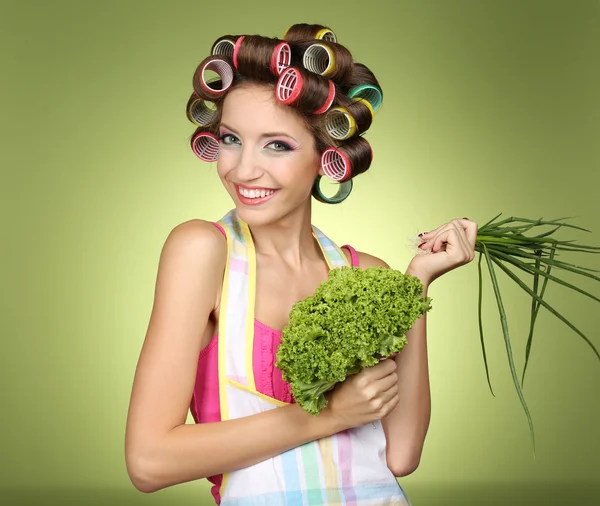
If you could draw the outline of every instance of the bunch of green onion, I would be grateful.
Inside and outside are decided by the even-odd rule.
[[[533,448],[535,453],[535,439],[532,419],[522,391],[525,374],[531,350],[535,323],[541,305],[568,326],[588,344],[600,360],[600,354],[591,341],[578,329],[547,302],[543,299],[548,281],[553,281],[600,302],[600,298],[551,274],[555,270],[566,270],[600,282],[600,277],[591,273],[600,271],[575,265],[557,259],[561,252],[580,252],[596,254],[600,253],[600,247],[575,244],[574,240],[560,241],[550,236],[563,226],[587,232],[591,231],[563,222],[572,218],[562,218],[546,221],[542,219],[534,220],[512,217],[496,222],[500,214],[479,228],[475,248],[479,255],[479,302],[478,307],[480,336],[487,379],[490,390],[494,396],[491,386],[483,336],[482,315],[482,259],[485,258],[497,302],[511,374],[518,395],[528,420]],[[521,380],[519,381],[514,361],[508,329],[507,319],[494,267],[498,267],[532,298],[529,334],[526,345],[525,360]],[[533,276],[532,289],[510,269],[508,264]],[[525,236],[530,230],[543,226],[552,226],[551,230],[535,235]]]

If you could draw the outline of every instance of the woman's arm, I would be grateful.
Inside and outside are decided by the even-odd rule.
[[[318,417],[312,417],[294,405],[244,418],[225,422],[193,425],[185,423],[196,377],[199,352],[207,343],[205,331],[221,285],[227,254],[226,244],[218,229],[206,222],[194,220],[180,225],[171,232],[162,251],[157,278],[154,304],[147,332],[135,374],[126,428],[125,451],[127,468],[134,485],[141,491],[150,492],[172,485],[246,467],[309,441],[324,437],[342,429],[328,413]]]
[[[418,467],[430,421],[431,406],[426,337],[426,314],[417,320],[407,334],[407,345],[396,357],[399,393],[399,402],[392,412],[382,419],[387,441],[387,461],[389,469],[397,476],[404,476],[411,473]],[[425,297],[432,282],[446,273],[473,260],[478,226],[476,222],[463,218],[446,223],[434,230],[420,235],[423,242],[418,246],[428,254],[415,256],[411,261],[406,273],[418,277],[423,283]],[[359,257],[363,268],[378,266],[389,267],[381,259],[363,254]]]
[[[430,422],[431,402],[426,335],[426,323],[427,313],[415,322],[406,335],[407,343],[404,349],[396,357],[398,380],[400,391],[398,405],[392,413],[382,420],[387,440],[387,458],[388,466],[396,477],[409,475],[418,467]],[[428,285],[424,285],[424,296],[427,296]],[[408,269],[405,274],[413,274]]]
[[[389,468],[395,476],[404,476],[413,472],[418,466],[429,425],[431,407],[426,338],[426,315],[423,315],[407,333],[407,345],[395,358],[398,380],[398,394],[399,402],[392,412],[382,419],[387,442],[387,463]],[[387,263],[374,256],[359,252],[360,267],[364,269],[377,266],[390,267]],[[428,285],[424,284],[424,295],[427,296]],[[408,269],[407,274],[415,275]]]

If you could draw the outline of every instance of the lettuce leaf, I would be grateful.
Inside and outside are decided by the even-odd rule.
[[[295,304],[292,309],[289,323],[283,330],[282,341],[278,349],[276,366],[282,371],[283,379],[290,383],[295,401],[308,412],[316,416],[327,404],[326,393],[349,376],[377,363],[382,359],[402,350],[406,344],[406,333],[421,316],[431,309],[431,298],[423,296],[423,285],[419,279],[392,269],[381,267],[362,269],[358,267],[343,267],[330,270],[329,278],[318,287],[314,294]]]

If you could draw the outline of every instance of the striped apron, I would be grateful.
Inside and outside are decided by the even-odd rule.
[[[352,429],[303,445],[244,469],[224,474],[220,491],[221,506],[239,506],[380,505],[408,506],[409,502],[398,483],[386,464],[386,441],[381,421],[366,426]],[[219,322],[218,363],[221,420],[239,418],[278,408],[287,404],[257,392],[253,370],[253,351],[256,280],[256,259],[254,246],[248,225],[238,219],[235,209],[218,222],[226,232],[228,253],[222,292]],[[341,249],[314,226],[313,231],[330,268],[349,265]]]

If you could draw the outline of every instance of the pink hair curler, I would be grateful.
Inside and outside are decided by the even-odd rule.
[[[234,47],[233,52],[232,58],[234,66],[237,70],[238,66],[238,62],[237,59],[240,47],[245,37],[246,36],[240,36],[237,40]]]
[[[281,73],[276,86],[276,96],[279,101],[287,105],[293,104],[298,98],[302,89],[303,83],[303,77],[297,69],[293,67],[289,67]]]
[[[279,101],[287,105],[291,105],[295,103],[303,92],[304,82],[304,78],[301,72],[297,69],[293,67],[289,67],[280,74],[276,87],[276,96]],[[328,80],[329,90],[328,94],[322,106],[317,110],[312,114],[321,114],[327,111],[331,106],[335,97],[335,86],[332,80]]]
[[[329,80],[329,91],[328,96],[325,102],[321,108],[314,112],[314,114],[319,115],[325,113],[331,106],[335,97],[335,86],[332,80]]]
[[[233,81],[233,70],[228,62],[217,56],[211,56],[206,59],[199,72],[199,83],[202,89],[208,94],[217,97],[225,93],[231,85]],[[210,85],[215,81],[207,82],[205,74],[208,71],[212,71],[217,73],[220,77],[221,85],[218,89]]]
[[[334,148],[329,148],[322,153],[321,162],[323,171],[327,177],[334,181],[343,182],[349,178],[351,174],[351,163],[347,156],[341,151]]]
[[[289,67],[291,62],[291,48],[287,42],[282,42],[277,45],[273,52],[271,60],[270,68],[272,73],[276,75],[280,75],[283,71]]]
[[[192,149],[195,155],[200,159],[206,162],[214,162],[218,159],[219,145],[219,141],[216,136],[208,132],[201,132],[194,136],[192,143]]]

